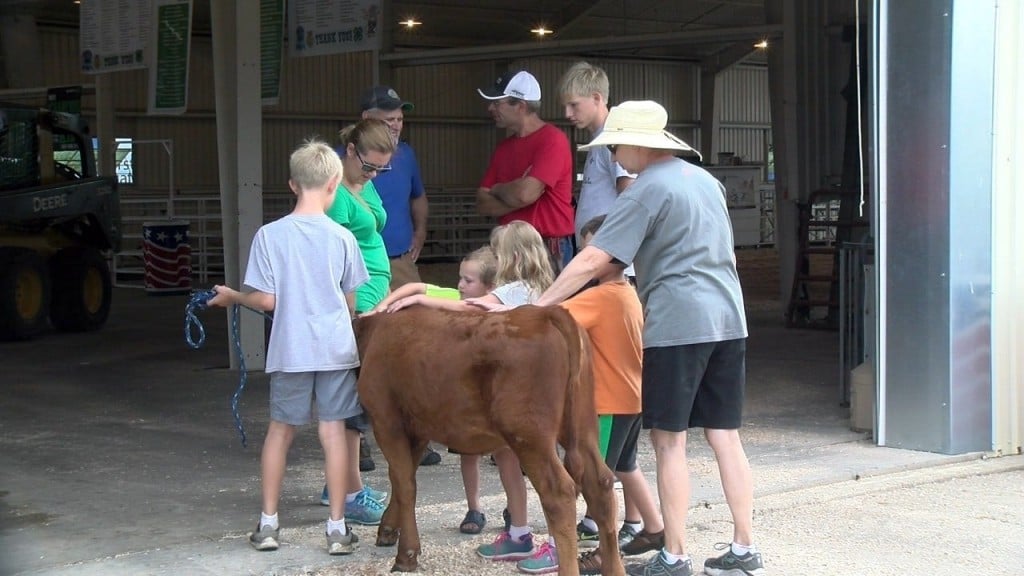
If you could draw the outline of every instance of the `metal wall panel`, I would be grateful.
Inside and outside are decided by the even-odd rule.
[[[765,156],[766,150],[765,138],[769,127],[733,127],[723,126],[720,130],[720,145],[722,150],[732,152],[742,159],[744,163],[764,164],[766,160]],[[712,162],[717,159],[707,159]]]
[[[721,108],[719,120],[723,123],[752,124],[764,125],[767,129],[771,123],[770,104],[768,88],[768,67],[739,65],[722,72],[722,84],[719,97]]]
[[[404,67],[381,72],[401,95],[417,106],[407,114],[405,137],[415,146],[426,185],[436,187],[476,186],[502,133],[496,129],[476,88],[490,85],[504,68],[495,62],[474,62],[462,64]],[[373,60],[370,52],[284,59],[280,103],[264,108],[264,136],[263,155],[264,189],[267,194],[287,193],[287,156],[302,139],[315,134],[333,143],[337,129],[359,117],[359,94],[373,82]],[[146,116],[147,74],[144,70],[115,73],[112,78],[116,111],[115,135],[140,139],[173,139],[175,148],[175,185],[183,195],[217,189],[216,128],[211,38],[197,35],[192,40],[188,109],[181,116],[155,117]],[[670,130],[695,145],[699,135],[699,69],[695,64],[614,59],[592,59],[609,73],[611,84],[610,101],[614,103],[632,99],[653,99],[663,104],[669,112]],[[51,85],[90,84],[94,78],[78,73],[78,34],[73,30],[45,28],[41,29],[47,83]],[[509,63],[509,68],[522,67],[536,74],[544,93],[542,116],[567,132],[575,144],[589,141],[589,134],[571,129],[564,120],[557,84],[565,70],[579,59],[563,57],[546,59],[536,58]],[[138,185],[124,188],[125,194],[165,190],[168,186],[164,154],[157,146],[144,145],[134,152]],[[88,95],[82,103],[86,116],[93,114],[94,98]]]
[[[359,94],[372,83],[373,65],[371,52],[356,52],[342,54],[297,58],[283,58],[280,105],[265,109],[265,115],[271,115],[275,112],[291,112],[315,115],[357,115],[359,111]]]
[[[991,234],[991,65],[992,1],[965,3],[951,0],[903,0],[886,3],[881,14],[888,28],[886,52],[891,56],[880,71],[889,89],[881,95],[886,113],[887,131],[878,135],[878,146],[885,163],[884,198],[887,206],[884,248],[885,277],[881,295],[886,300],[882,327],[885,345],[881,406],[885,445],[949,453],[991,449],[991,385],[989,349]]]
[[[690,124],[698,121],[699,68],[687,63],[643,62],[632,60],[600,59],[595,58],[587,61],[604,69],[609,77],[609,100],[612,105],[628,100],[654,100],[662,104],[668,112],[670,124]],[[526,69],[536,76],[541,86],[544,97],[542,116],[550,120],[563,118],[563,113],[558,92],[560,78],[570,66],[582,59],[578,58],[547,58],[543,59],[525,59],[514,62],[511,66]]]
[[[473,62],[461,64],[448,64],[397,68],[393,72],[392,85],[403,98],[412,101],[416,108],[406,116],[409,120],[415,122],[417,118],[451,118],[480,119],[490,122],[490,117],[486,110],[486,103],[477,92],[477,88],[486,87],[494,83],[498,75],[494,65],[488,62]]]
[[[950,201],[949,210],[950,324],[949,328],[951,377],[948,386],[950,397],[949,452],[956,453],[992,449],[992,373],[991,364],[992,288],[992,193],[993,125],[993,74],[996,0],[954,0],[950,81]]]

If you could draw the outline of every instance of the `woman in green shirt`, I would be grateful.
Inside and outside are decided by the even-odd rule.
[[[375,119],[365,119],[340,131],[338,153],[342,160],[343,174],[334,203],[326,213],[329,217],[352,232],[356,239],[371,279],[356,289],[356,313],[368,312],[387,296],[391,277],[390,264],[381,233],[386,220],[386,213],[371,179],[381,172],[390,170],[390,160],[395,148],[389,129],[383,121]],[[360,473],[362,466],[360,455],[361,439],[368,429],[368,419],[363,414],[346,420],[346,442],[349,461],[345,510],[345,520],[351,524],[378,525],[383,513],[386,494],[363,485]],[[329,501],[326,485],[321,493],[321,502]]]
[[[371,310],[387,295],[391,277],[390,264],[381,233],[387,217],[380,198],[371,180],[379,173],[390,170],[390,160],[396,146],[384,121],[373,119],[366,119],[342,129],[339,134],[340,145],[338,152],[342,160],[344,171],[334,203],[327,212],[328,216],[352,232],[357,241],[370,277],[369,281],[356,290],[356,312],[361,313]]]

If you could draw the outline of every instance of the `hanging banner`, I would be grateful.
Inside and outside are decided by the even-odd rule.
[[[192,0],[153,0],[153,21],[154,27],[152,38],[154,42],[153,57],[149,70],[148,113],[152,115],[164,115],[183,114],[186,108],[188,93],[188,77],[190,46]]]
[[[262,105],[267,106],[276,105],[279,100],[280,84],[284,45],[284,0],[261,0],[261,87]]]
[[[146,47],[150,26],[152,0],[82,0],[79,9],[80,68],[84,74],[94,74],[146,67]]]
[[[378,25],[384,21],[381,12],[381,0],[335,0],[331,3],[320,0],[289,0],[288,22],[290,27],[290,55],[294,57],[311,56],[381,49],[381,33]]]

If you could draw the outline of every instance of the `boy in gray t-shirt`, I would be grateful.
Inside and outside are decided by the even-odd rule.
[[[265,371],[270,374],[270,422],[261,455],[262,512],[256,530],[250,534],[249,543],[258,550],[276,550],[279,545],[278,503],[286,467],[287,453],[294,437],[296,426],[306,424],[312,419],[312,403],[315,397],[328,486],[331,499],[326,531],[328,552],[333,555],[351,554],[354,540],[344,521],[344,502],[347,455],[343,419],[362,413],[356,390],[355,368],[360,365],[351,321],[354,308],[354,290],[369,278],[357,244],[352,234],[325,215],[325,209],[332,204],[343,169],[338,155],[323,142],[309,141],[295,151],[290,158],[290,187],[298,199],[292,213],[259,229],[253,240],[244,282],[252,290],[242,293],[225,286],[215,286],[216,295],[208,304],[222,307],[239,304],[262,311],[274,311]]]

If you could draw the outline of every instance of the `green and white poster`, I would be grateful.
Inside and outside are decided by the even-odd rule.
[[[148,113],[152,115],[171,115],[184,113],[187,105],[191,26],[192,0],[153,0],[152,35],[152,59],[149,66],[149,80]]]
[[[284,0],[261,0],[261,25],[260,29],[261,53],[261,87],[262,105],[267,106],[277,105],[279,99],[281,75],[284,47],[284,27],[285,7]]]

